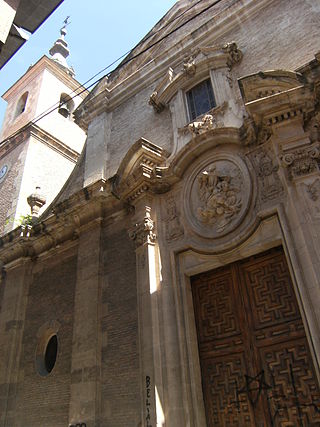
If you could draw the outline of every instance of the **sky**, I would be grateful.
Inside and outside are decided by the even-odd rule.
[[[139,0],[135,1],[129,0],[116,1],[104,0],[65,0],[9,61],[0,71],[0,96],[25,73],[30,65],[34,64],[44,55],[49,55],[48,51],[60,34],[60,30],[66,17],[70,16],[66,39],[70,52],[68,59],[68,64],[73,66],[76,74],[75,78],[81,83],[85,82],[116,59],[134,47],[174,4],[177,0]],[[0,103],[0,129],[3,121],[6,106],[6,102],[1,98]],[[105,72],[111,71],[114,66]]]

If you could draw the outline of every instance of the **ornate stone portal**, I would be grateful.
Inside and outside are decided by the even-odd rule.
[[[251,196],[251,182],[248,170],[243,161],[239,158],[226,154],[217,156],[210,161],[206,161],[199,166],[192,175],[186,186],[186,209],[187,217],[193,228],[196,232],[204,237],[213,238],[218,238],[230,232],[240,224],[248,207]]]

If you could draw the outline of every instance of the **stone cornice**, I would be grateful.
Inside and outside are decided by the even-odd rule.
[[[0,145],[0,158],[7,154],[14,149],[20,144],[27,140],[29,137],[33,137],[42,143],[47,145],[52,149],[58,152],[58,153],[74,163],[79,159],[79,153],[69,147],[61,141],[31,122],[30,122],[21,129],[15,135],[10,138],[3,140]]]
[[[119,77],[102,80],[75,112],[75,121],[86,131],[91,121],[103,111],[111,111],[127,99],[131,97],[143,89],[153,84],[159,79],[163,79],[169,68],[176,69],[174,68],[183,66],[184,59],[190,56],[200,46],[204,47],[216,45],[215,40],[219,38],[224,34],[230,31],[232,27],[238,25],[241,18],[245,19],[249,19],[252,14],[256,13],[266,5],[271,2],[267,0],[245,0],[239,2],[230,9],[224,10],[220,15],[210,19],[193,33],[186,36],[171,46],[164,46],[160,53],[157,50],[157,56],[137,69],[132,70],[131,68],[127,69],[125,65],[121,70],[125,70]]]
[[[153,194],[158,194],[168,192],[173,184],[180,180],[186,170],[194,160],[197,157],[216,146],[226,144],[243,145],[238,128],[220,128],[216,129],[212,129],[195,136],[175,157],[168,166],[168,153],[166,153],[159,147],[143,139],[137,141],[124,158],[113,181],[113,191],[116,196],[124,202],[131,204],[136,205],[140,199],[144,197],[146,193]]]
[[[271,125],[291,118],[295,118],[300,116],[305,117],[307,113],[308,113],[314,109],[314,97],[312,91],[302,85],[301,86],[268,96],[264,98],[249,102],[245,104],[247,110],[254,119],[256,124],[265,123]]]
[[[162,166],[170,154],[160,147],[143,138],[141,138],[132,146],[122,161],[114,178],[113,185],[113,191],[120,198],[130,203],[139,198],[144,193],[150,189],[156,192],[157,182],[158,178],[155,173],[156,167]]]
[[[21,258],[35,258],[45,253],[50,250],[55,249],[68,241],[76,240],[82,229],[97,219],[101,218],[105,215],[105,210],[120,202],[112,195],[110,183],[101,180],[71,196],[68,200],[64,201],[53,207],[52,213],[47,217],[38,221],[32,225],[23,225],[4,235],[0,240],[0,263],[7,265]]]
[[[253,121],[253,125],[256,130],[272,126],[288,120],[295,119],[300,117],[303,122],[315,108],[316,99],[313,85],[303,76],[298,73],[282,70],[262,72],[239,79],[239,84],[246,108]]]
[[[22,87],[26,86],[30,81],[34,80],[34,78],[46,69],[48,70],[73,91],[78,90],[81,85],[78,81],[65,72],[62,68],[51,59],[44,55],[36,64],[29,68],[25,74],[13,85],[2,95],[2,98],[7,101],[9,100],[14,93]],[[79,96],[84,99],[89,93],[86,89]]]

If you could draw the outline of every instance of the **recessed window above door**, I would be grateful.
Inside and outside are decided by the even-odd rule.
[[[186,93],[189,115],[190,120],[193,120],[212,109],[216,106],[216,104],[212,87],[210,79],[207,79],[198,84],[188,91]]]

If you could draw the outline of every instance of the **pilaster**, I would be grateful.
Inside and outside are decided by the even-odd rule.
[[[69,413],[69,425],[75,425],[85,423],[87,427],[98,427],[100,423],[100,382],[101,360],[100,304],[101,298],[100,250],[101,228],[100,219],[81,230],[79,238],[77,274],[77,280],[75,292],[74,315],[73,342],[71,369],[71,393]]]
[[[145,195],[135,206],[135,223],[129,233],[130,237],[135,241],[136,248],[137,277],[139,324],[140,353],[141,391],[142,397],[142,427],[153,427],[163,425],[164,417],[160,397],[162,393],[161,355],[160,344],[158,293],[159,283],[159,261],[157,255],[155,225],[152,215],[152,199]]]
[[[15,265],[13,265],[2,271],[2,275],[1,284],[4,288],[1,304],[0,327],[0,426],[5,427],[14,426],[17,413],[12,409],[16,407],[14,402],[17,396],[18,390],[21,351],[22,347],[22,341],[27,303],[29,285],[32,275],[32,264],[30,260],[21,260]]]

